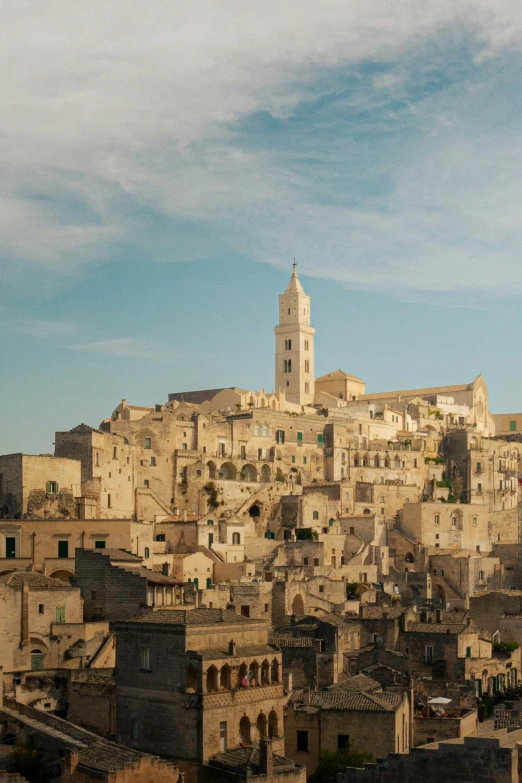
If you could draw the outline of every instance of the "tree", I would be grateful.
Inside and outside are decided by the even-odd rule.
[[[15,745],[6,760],[7,770],[12,773],[17,773],[26,779],[30,783],[46,783],[50,778],[49,774],[44,768],[44,750],[33,733],[26,738],[21,744]]]
[[[337,774],[344,771],[346,767],[364,767],[365,763],[373,761],[372,757],[369,753],[360,752],[353,748],[345,748],[335,751],[331,751],[325,750],[320,753],[318,769],[315,772],[309,779],[309,783],[335,783]]]

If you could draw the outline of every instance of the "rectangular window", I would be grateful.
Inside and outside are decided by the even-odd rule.
[[[44,604],[39,604],[39,614],[44,614]]]
[[[226,751],[227,747],[227,722],[220,722],[219,727],[219,738],[220,752]]]
[[[466,647],[466,656],[467,658],[471,658],[471,647],[467,646],[469,647]]]
[[[318,444],[323,444],[323,434],[319,433],[317,435],[317,440]]]
[[[107,496],[107,507],[110,508],[112,507],[111,495],[110,492]]]
[[[95,543],[95,548],[98,549],[105,549],[106,547],[106,541],[104,540],[96,540]]]
[[[306,556],[303,560],[303,564],[308,566],[309,560]]]
[[[141,651],[141,668],[146,671],[151,671],[150,660],[150,648],[144,646]]]
[[[69,556],[69,542],[67,541],[58,541],[58,558],[68,558]]]
[[[413,467],[416,468],[418,467],[417,460],[418,459],[414,458],[413,463]]]
[[[117,448],[115,445],[113,448],[113,459],[117,459]]]
[[[308,731],[299,730],[301,731],[297,731],[297,736],[296,741],[297,747],[297,751],[302,752],[308,752]]]
[[[510,431],[516,431],[517,427],[517,423],[516,420],[511,420],[510,423]]]
[[[144,483],[145,488],[149,488],[150,486],[150,482],[147,478],[146,480],[145,478]]]
[[[479,571],[478,577],[480,582],[483,582],[484,580],[484,571]]]
[[[297,443],[298,445],[302,445],[303,439],[303,435],[302,431],[298,431],[297,434]]]
[[[276,443],[281,445],[285,443],[285,432],[282,430],[276,430]]]
[[[150,465],[152,466],[156,466],[156,457],[152,456],[150,460]]]
[[[49,481],[46,485],[46,493],[55,495],[59,494],[59,487],[58,483],[53,481]]]
[[[305,455],[303,458],[303,464],[306,465],[307,463],[307,458]]]
[[[481,472],[481,462],[477,462],[476,465],[476,472],[479,473]]]
[[[295,455],[292,455],[291,458],[291,462],[295,464],[296,459]]]
[[[428,663],[432,663],[433,661],[433,647],[431,646],[426,646],[425,651],[425,662]]]
[[[57,623],[61,623],[65,622],[65,607],[63,606],[57,606],[56,609],[56,621]]]
[[[309,349],[309,340],[305,340],[304,343],[304,348],[307,352]]]
[[[16,558],[16,537],[5,537],[6,554],[5,554],[6,558]]]
[[[477,491],[478,493],[482,493],[482,487],[481,483],[478,483],[477,486]]]
[[[318,567],[319,565],[319,558],[314,558],[313,562],[314,564],[314,566]]]
[[[440,525],[440,516],[439,514],[435,514],[434,517],[434,523],[436,526]]]
[[[347,749],[349,748],[349,735],[343,734],[338,734],[337,737],[337,746],[338,750]]]
[[[150,449],[152,448],[151,443],[151,439],[152,438],[149,437],[145,438],[145,449]]]
[[[186,451],[187,449],[188,451],[188,445],[187,443],[183,443],[182,446],[182,450]]]
[[[309,360],[305,360],[305,372],[308,373],[309,373]]]

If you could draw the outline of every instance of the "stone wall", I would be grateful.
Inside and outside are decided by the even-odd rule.
[[[109,622],[117,620],[132,619],[147,607],[147,582],[146,578],[111,564],[109,556],[87,550],[77,550],[76,557],[76,585],[80,588],[84,603],[85,620],[104,619]]]

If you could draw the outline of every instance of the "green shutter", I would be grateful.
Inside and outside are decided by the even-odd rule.
[[[298,431],[297,434],[297,443],[302,442],[303,438],[303,433],[300,431]]]
[[[510,431],[516,431],[517,429],[517,424],[516,420],[511,420],[510,423]]]
[[[319,433],[317,436],[317,440],[318,444],[322,444],[323,442],[323,434]]]
[[[57,606],[56,609],[56,622],[58,623],[65,622],[65,607],[61,606],[61,607]]]

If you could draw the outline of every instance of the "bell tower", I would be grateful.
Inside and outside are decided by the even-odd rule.
[[[279,324],[275,327],[276,343],[275,368],[275,392],[284,391],[288,402],[300,405],[311,405],[314,401],[314,340],[315,330],[310,324],[310,297],[305,293],[297,275],[295,260],[291,279],[284,293],[279,296]]]

